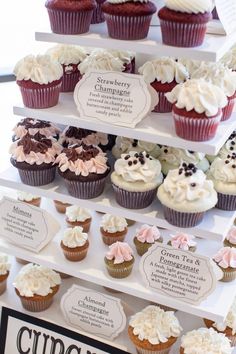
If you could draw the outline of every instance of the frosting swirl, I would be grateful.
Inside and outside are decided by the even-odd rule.
[[[236,268],[236,250],[235,248],[227,247],[223,247],[218,251],[216,255],[213,256],[213,260],[221,267],[225,269],[228,268]]]
[[[3,253],[0,253],[0,275],[5,275],[10,271],[11,265],[9,262],[9,259],[7,255]]]
[[[60,64],[67,65],[74,64],[78,64],[84,60],[87,56],[86,50],[83,47],[79,46],[71,45],[59,44],[49,49],[46,53],[48,55],[55,61],[59,62]]]
[[[127,243],[118,241],[109,246],[109,250],[106,254],[106,259],[115,261],[114,262],[114,264],[119,264],[124,263],[124,262],[133,260],[133,251],[130,246]]]
[[[226,237],[226,241],[227,239],[231,244],[236,245],[236,226],[232,226],[228,233]]]
[[[71,248],[81,247],[84,246],[88,239],[88,234],[83,232],[83,228],[79,226],[78,226],[71,228],[67,228],[64,232],[63,239],[62,237],[62,242],[66,247]]]
[[[55,125],[49,122],[42,120],[38,120],[30,118],[25,118],[18,122],[17,124],[13,129],[14,135],[15,133],[16,138],[21,138],[28,133],[32,136],[36,135],[38,133],[48,138],[58,135],[60,133],[60,129]]]
[[[17,191],[17,194],[18,200],[23,201],[30,202],[36,199],[39,199],[40,197],[41,196],[37,196],[23,191]]]
[[[179,232],[180,233],[174,234],[176,235],[171,235],[171,239],[170,242],[171,246],[177,249],[179,249],[187,251],[192,247],[196,247],[197,242],[193,241],[195,238],[194,236]]]
[[[85,74],[87,71],[92,69],[96,70],[100,70],[115,71],[120,72],[124,71],[124,64],[119,58],[115,58],[112,54],[106,51],[95,51],[94,53],[92,52],[83,62],[78,65],[78,68],[81,74]]]
[[[193,14],[191,13],[197,14],[201,13],[210,12],[213,10],[213,1],[211,0],[191,0],[191,2],[188,0],[165,0],[165,6],[171,10],[186,13],[188,13]]]
[[[110,215],[111,214],[106,214],[104,215],[103,215],[100,226],[104,229],[103,230],[109,233],[113,233],[120,232],[124,231],[127,227],[128,225],[126,219],[122,217]]]
[[[69,126],[65,128],[65,129],[62,133],[58,142],[64,146],[66,146],[83,143],[87,145],[102,145],[104,146],[108,144],[108,135],[104,133],[92,131],[91,130],[79,128],[71,126]]]
[[[127,153],[134,150],[137,152],[141,152],[145,151],[155,158],[159,157],[160,149],[158,145],[153,143],[147,142],[141,140],[133,139],[125,137],[117,136],[115,145],[112,149],[112,152],[116,159],[120,158],[122,154]]]
[[[74,222],[83,222],[91,218],[91,216],[88,210],[84,208],[82,208],[76,205],[73,205],[66,208],[66,215],[69,221]]]
[[[235,195],[236,193],[236,153],[231,154],[233,155],[228,155],[226,159],[222,159],[218,156],[212,163],[209,172],[209,178],[213,181],[215,189],[219,192],[226,194],[231,194]]]
[[[136,229],[136,234],[135,236],[139,242],[143,243],[147,243],[151,244],[158,240],[162,242],[162,238],[159,229],[155,226],[151,226],[144,224],[137,230]]]

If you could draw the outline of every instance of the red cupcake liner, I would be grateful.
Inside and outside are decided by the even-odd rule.
[[[59,96],[62,84],[61,81],[60,83],[53,86],[46,87],[42,88],[33,88],[35,89],[28,88],[21,86],[20,87],[21,92],[24,105],[29,108],[38,109],[49,108],[57,105],[59,100]]]
[[[22,297],[20,297],[21,302],[24,309],[31,312],[39,312],[47,310],[51,305],[53,301],[53,297],[51,297],[48,299],[38,301],[34,301],[30,299],[31,298],[26,299]]]
[[[70,180],[64,179],[67,188],[70,195],[80,199],[90,199],[95,198],[102,194],[105,187],[106,181],[106,177],[105,177],[95,181],[82,182],[73,180]]]
[[[131,192],[120,188],[114,184],[112,184],[115,193],[115,197],[118,204],[125,208],[130,209],[142,209],[148,207],[153,201],[156,197],[157,188],[153,189],[149,191],[141,192]]]
[[[195,47],[199,46],[203,43],[207,27],[207,23],[184,23],[164,20],[160,19],[161,30],[162,34],[162,40],[164,44],[172,46],[183,47]]]
[[[172,225],[179,227],[187,228],[196,226],[196,225],[200,224],[203,219],[204,215],[204,212],[189,213],[176,211],[172,209],[165,206],[163,206],[164,216],[167,221]]]
[[[54,33],[61,34],[80,34],[88,32],[93,14],[93,10],[89,11],[64,11],[51,9],[47,8],[52,32]]]
[[[216,7],[215,7],[212,12],[213,19],[215,19],[219,20],[218,12],[217,11]]]
[[[235,211],[236,209],[236,195],[232,195],[220,193],[218,191],[218,201],[216,205],[217,208],[220,209],[230,211]]]
[[[65,74],[63,76],[62,81],[61,92],[73,92],[77,83],[78,83],[81,78],[81,76],[80,72],[75,72],[77,73]]]
[[[231,116],[234,108],[235,102],[235,95],[234,95],[230,97],[228,97],[228,103],[222,110],[222,116],[221,121],[225,121],[229,119]]]
[[[172,103],[169,102],[165,96],[165,93],[167,92],[158,92],[159,96],[159,102],[155,107],[153,111],[153,112],[158,113],[164,113],[171,112],[172,110]]]
[[[122,40],[139,40],[147,37],[148,35],[150,23],[151,23],[152,15],[146,16],[119,16],[105,13],[104,14],[107,25],[109,37]]]
[[[47,169],[31,170],[26,170],[20,169],[18,168],[19,175],[22,182],[27,185],[36,186],[41,186],[46,185],[50,183],[55,179],[56,167],[57,166],[51,166],[53,167]]]
[[[91,20],[91,24],[96,24],[100,23],[105,22],[105,19],[103,11],[102,12],[101,4],[97,3],[97,7],[96,8],[93,12],[92,18]]]
[[[176,134],[180,137],[187,140],[194,141],[206,141],[211,139],[215,136],[217,128],[221,119],[222,113],[214,117],[204,118],[194,118],[182,116],[176,113],[172,110],[175,126]]]

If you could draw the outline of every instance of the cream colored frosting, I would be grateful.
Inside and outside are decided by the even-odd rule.
[[[9,259],[7,255],[3,253],[0,253],[0,275],[5,275],[10,271],[11,265],[9,262]]]
[[[197,14],[201,13],[210,12],[213,10],[213,1],[211,0],[190,0],[192,1],[186,0],[165,0],[165,6],[171,10],[186,13],[188,13],[193,14],[191,13]]]
[[[142,225],[136,232],[135,236],[139,242],[143,243],[147,243],[151,244],[159,240],[161,241],[162,239],[159,229],[155,226],[151,226],[144,224],[146,225]]]
[[[67,228],[64,232],[63,239],[62,237],[62,242],[66,247],[71,248],[81,247],[84,246],[88,239],[88,234],[83,232],[83,228],[79,226],[78,226],[71,228]]]
[[[145,151],[151,155],[152,157],[156,158],[159,156],[160,152],[160,147],[156,144],[150,142],[146,142],[141,140],[133,139],[125,137],[117,136],[115,145],[112,149],[112,153],[116,159],[120,158],[122,154],[129,153],[129,152],[134,150],[137,152],[141,152]]]
[[[39,199],[40,197],[41,196],[37,196],[23,191],[17,191],[17,196],[20,201],[23,201],[30,202],[36,199]]]
[[[178,233],[174,235],[171,235],[171,241],[170,239],[171,246],[177,249],[179,249],[187,251],[192,247],[196,247],[197,243],[193,240],[196,238],[192,235],[189,235],[185,233],[181,232]]]
[[[202,61],[195,60],[191,59],[183,58],[178,58],[178,62],[185,66],[185,67],[187,70],[190,76],[191,79],[191,76],[196,69],[198,69],[202,62]]]
[[[13,284],[19,292],[21,296],[32,297],[35,295],[47,296],[48,294],[52,293],[52,288],[60,284],[61,282],[60,275],[54,271],[45,267],[30,263],[23,267],[21,269],[19,273],[16,277]]]
[[[34,128],[34,125],[38,123],[39,121],[35,119],[33,119],[29,122],[31,123],[31,128],[27,129],[26,129],[24,125],[16,125],[13,129],[13,131],[15,135],[17,138],[21,138],[27,134],[28,133],[33,136],[37,134],[38,132],[48,138],[55,136],[60,133],[60,129],[55,125],[51,123],[50,122],[50,127],[38,128]]]
[[[113,233],[120,232],[124,231],[127,227],[128,225],[126,219],[122,217],[110,215],[111,214],[104,214],[101,221],[101,226],[103,230],[109,233]]]
[[[166,343],[170,337],[179,337],[182,329],[178,320],[173,311],[166,311],[162,310],[159,306],[150,305],[148,306],[140,312],[131,317],[129,324],[133,329],[133,334],[137,336],[140,341],[148,340],[149,343],[156,345],[162,343]]]
[[[116,71],[120,72],[124,71],[124,64],[119,58],[115,58],[112,54],[107,52],[108,51],[97,51],[95,52],[90,54],[83,62],[78,65],[78,68],[81,74],[85,74],[87,71],[92,69],[97,70],[101,70]]]
[[[231,348],[229,339],[225,335],[221,333],[216,332],[214,329],[210,328],[211,329],[205,328],[199,328],[199,329],[191,331],[184,335],[181,339],[181,346],[184,350],[184,354],[197,354],[195,353],[202,354],[232,354],[233,349]]]
[[[229,68],[233,70],[236,70],[236,46],[235,46],[230,49],[232,50],[230,50],[225,54],[221,60],[221,62]]]
[[[189,80],[184,83],[178,85],[170,92],[166,94],[168,101],[176,105],[177,108],[182,109],[184,108],[188,111],[194,110],[200,114],[205,113],[208,118],[214,116],[218,113],[219,109],[224,107],[228,104],[227,98],[222,89],[202,79],[192,79],[194,80]]]
[[[133,251],[132,249],[127,243],[118,241],[109,246],[109,250],[106,254],[106,258],[109,260],[113,260],[114,262],[114,264],[119,264],[123,263],[127,261],[131,261],[134,257],[133,256]]]
[[[232,305],[231,306],[226,318],[223,322],[218,322],[213,325],[217,330],[221,332],[225,331],[227,327],[231,328],[232,330],[232,334],[235,335],[236,333],[236,298],[235,298]]]
[[[108,135],[104,133],[100,132],[95,132],[91,131],[91,133],[81,139],[77,139],[76,137],[69,137],[67,136],[67,132],[70,127],[66,127],[60,136],[59,141],[60,144],[64,144],[65,143],[69,145],[73,145],[75,144],[82,143],[82,142],[87,145],[102,145],[104,146],[108,144]],[[78,130],[81,128],[77,128]]]
[[[88,209],[83,208],[76,205],[73,205],[66,208],[66,215],[69,221],[74,222],[83,222],[91,218],[91,214],[89,213]]]
[[[189,74],[185,66],[171,58],[167,57],[164,57],[150,61],[147,61],[143,66],[138,69],[139,73],[143,75],[145,81],[150,84],[156,80],[162,83],[162,84],[166,83],[170,83],[174,81],[181,83],[185,81],[189,78]]]
[[[236,226],[232,226],[228,232],[226,237],[226,241],[227,239],[231,244],[236,245]]]
[[[236,156],[235,154],[235,159],[229,158],[222,159],[218,156],[212,163],[209,170],[208,177],[213,181],[216,191],[225,194],[236,195]]]
[[[61,64],[66,65],[74,64],[78,64],[84,60],[87,56],[86,50],[83,47],[79,46],[71,45],[59,44],[49,49],[46,53],[48,55],[55,61],[57,61]]]
[[[225,269],[230,267],[231,268],[236,268],[236,249],[231,247],[222,247],[217,253],[217,254],[213,256],[213,260],[221,267]]]
[[[14,69],[14,73],[17,80],[30,80],[37,83],[42,84],[47,84],[57,80],[61,79],[63,75],[63,69],[60,63],[51,59],[51,57],[47,55],[39,55],[37,56],[29,55],[19,61],[16,65]]]
[[[107,51],[112,54],[115,58],[119,58],[123,63],[129,64],[131,61],[131,60],[135,58],[135,52],[122,50],[112,49],[108,49]]]

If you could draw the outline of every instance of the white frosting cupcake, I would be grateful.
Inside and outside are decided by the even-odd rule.
[[[78,68],[81,74],[85,74],[88,70],[94,69],[97,70],[101,70],[116,71],[121,72],[125,70],[124,64],[119,58],[115,58],[112,54],[107,52],[108,51],[95,51],[94,53],[92,52],[83,62],[78,65]]]
[[[78,226],[77,226],[73,228],[69,228],[64,231],[64,234],[62,240],[63,245],[69,248],[72,248],[81,247],[85,245],[88,239],[88,234],[83,232],[83,228]]]
[[[216,158],[211,165],[208,175],[209,178],[213,181],[216,191],[223,194],[236,195],[236,155],[232,154],[229,158],[222,159],[219,157]]]
[[[66,215],[69,221],[72,222],[83,222],[91,218],[91,215],[87,209],[79,207],[80,206],[73,205],[66,208]]]
[[[115,233],[124,231],[127,227],[128,225],[126,219],[122,217],[110,215],[111,214],[107,214],[103,215],[100,226],[101,226],[103,230],[109,233]]]
[[[48,55],[55,61],[57,61],[61,64],[67,66],[71,64],[78,64],[84,60],[87,56],[86,50],[82,47],[80,46],[71,45],[59,44],[49,49],[46,53]]]
[[[115,144],[113,148],[112,147],[112,152],[113,156],[117,159],[121,157],[122,154],[126,154],[134,150],[137,152],[140,152],[145,151],[155,158],[159,157],[160,151],[160,147],[156,144],[139,140],[130,138],[117,136]]]

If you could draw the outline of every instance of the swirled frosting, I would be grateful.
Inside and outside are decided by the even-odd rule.
[[[61,79],[63,75],[63,69],[60,63],[51,59],[51,57],[47,55],[39,55],[37,56],[29,55],[19,61],[16,65],[14,69],[14,74],[16,75],[16,79],[20,81],[23,80],[30,80],[36,83],[43,84],[47,84],[57,80]]]
[[[177,318],[172,311],[165,311],[157,306],[151,305],[148,306],[140,312],[131,317],[129,324],[133,329],[133,334],[137,336],[140,341],[148,340],[149,343],[156,345],[162,343],[166,343],[170,337],[179,337],[182,330],[179,322]]]
[[[2,253],[0,253],[0,275],[5,275],[10,271],[11,265],[9,262],[9,259],[7,255]]]
[[[13,143],[10,148],[10,152],[13,158],[18,162],[25,162],[31,165],[36,164],[36,165],[55,163],[57,155],[61,152],[61,146],[56,140],[52,138],[48,138],[38,133],[36,135],[32,136],[27,133],[24,137],[20,139]]]
[[[171,58],[164,57],[150,61],[147,61],[143,66],[139,68],[138,72],[143,75],[145,81],[149,84],[157,80],[163,84],[166,83],[170,83],[174,81],[181,83],[185,81],[189,78],[189,74],[185,66]]]
[[[61,64],[66,65],[74,64],[78,64],[84,60],[87,56],[86,50],[82,47],[80,46],[71,45],[59,44],[49,49],[46,53],[47,54],[55,61],[57,61]]]
[[[81,247],[84,246],[88,239],[88,234],[83,232],[83,228],[79,226],[78,226],[71,228],[67,228],[64,232],[62,240],[62,242],[66,247],[71,248]]]
[[[40,197],[23,191],[17,191],[17,194],[18,200],[23,201],[30,202],[36,199],[39,199]]]
[[[137,152],[141,152],[145,151],[151,155],[152,157],[156,158],[159,156],[160,150],[159,146],[156,144],[150,142],[146,142],[141,140],[133,139],[125,137],[117,136],[115,146],[112,148],[112,152],[116,159],[120,158],[122,154],[129,153],[129,152],[134,150]]]
[[[103,230],[109,233],[113,233],[120,232],[124,231],[127,227],[128,225],[126,219],[122,217],[110,215],[111,214],[106,214],[104,215],[103,215],[100,226],[104,229]]]
[[[235,248],[227,247],[223,247],[218,251],[216,255],[213,256],[213,260],[221,267],[225,269],[228,268],[236,268],[236,250]]]
[[[221,332],[225,331],[227,327],[231,328],[232,330],[232,334],[235,335],[236,333],[236,298],[235,298],[226,317],[226,319],[222,322],[218,322],[213,325],[217,330]]]
[[[87,209],[83,208],[80,207],[76,205],[73,205],[66,208],[66,215],[69,221],[74,222],[83,222],[91,218],[91,215]]]
[[[197,243],[194,241],[195,237],[182,232],[180,232],[174,235],[171,235],[171,239],[170,242],[171,246],[177,249],[179,249],[187,251],[192,247],[196,247]]]
[[[222,63],[228,67],[229,69],[236,70],[236,46],[235,46],[230,49],[232,50],[230,50],[225,54],[221,60],[221,64]]]
[[[236,131],[234,131],[230,136],[229,138],[220,150],[218,154],[218,158],[219,157],[223,159],[226,159],[228,155],[231,155],[232,153],[236,153]]]
[[[217,157],[212,163],[209,172],[208,177],[213,181],[215,189],[219,192],[226,194],[231,194],[235,195],[236,193],[236,153],[231,154],[233,155],[229,155],[224,159],[219,158],[221,157]]]
[[[232,226],[228,232],[226,237],[226,241],[227,239],[231,244],[236,245],[236,226]]]
[[[178,85],[170,92],[166,94],[168,101],[176,105],[177,108],[182,109],[184,108],[188,111],[194,110],[198,113],[201,114],[205,112],[206,116],[210,117],[214,116],[218,113],[219,109],[225,107],[227,104],[227,98],[222,89],[215,85],[202,79],[192,79]]]
[[[205,354],[232,354],[232,350],[229,339],[225,335],[221,333],[216,332],[213,328],[207,329],[209,328],[199,328],[199,329],[191,331],[184,335],[181,339],[181,346],[184,350],[184,354],[194,354],[198,353]]]
[[[165,0],[165,6],[171,10],[179,12],[188,13],[192,14],[192,13],[196,14],[208,12],[211,12],[213,8],[213,1],[211,0],[190,0],[192,1],[186,0]]]
[[[194,164],[189,164],[183,163],[179,169],[170,170],[163,184],[159,187],[158,192],[158,197],[162,204],[168,207],[181,212],[201,212],[205,211],[214,207],[217,202],[217,194],[214,189],[213,182],[207,179],[205,174],[200,170],[196,168]]]
[[[64,147],[65,143],[67,146],[77,144],[83,143],[87,145],[102,145],[104,146],[108,144],[108,135],[104,133],[92,131],[87,129],[79,128],[71,126],[67,126],[64,130],[60,136],[59,141],[59,143],[63,145]]]
[[[161,240],[162,238],[159,229],[155,226],[151,226],[144,224],[146,225],[142,225],[136,232],[135,236],[139,242],[144,243],[149,243],[151,244],[158,240]]]
[[[21,138],[28,133],[33,136],[39,133],[44,136],[48,138],[55,136],[60,133],[60,129],[55,125],[51,123],[46,121],[29,118],[25,118],[18,122],[17,124],[13,129],[14,135],[15,133],[16,138]]]
[[[60,275],[54,271],[45,267],[30,263],[23,267],[21,269],[19,273],[16,277],[13,284],[14,286],[19,292],[21,296],[32,297],[35,295],[47,296],[48,294],[52,293],[52,288],[60,284],[61,282]]]
[[[131,261],[134,257],[133,256],[133,251],[132,249],[127,243],[118,241],[110,246],[109,247],[109,251],[107,252],[105,257],[109,260],[113,260],[114,264],[119,264],[123,263],[127,261]]]
[[[124,64],[119,58],[115,58],[112,54],[106,51],[97,51],[95,52],[90,54],[83,62],[78,65],[78,68],[81,74],[85,74],[87,71],[92,69],[99,70],[104,70],[121,72],[125,70]]]

